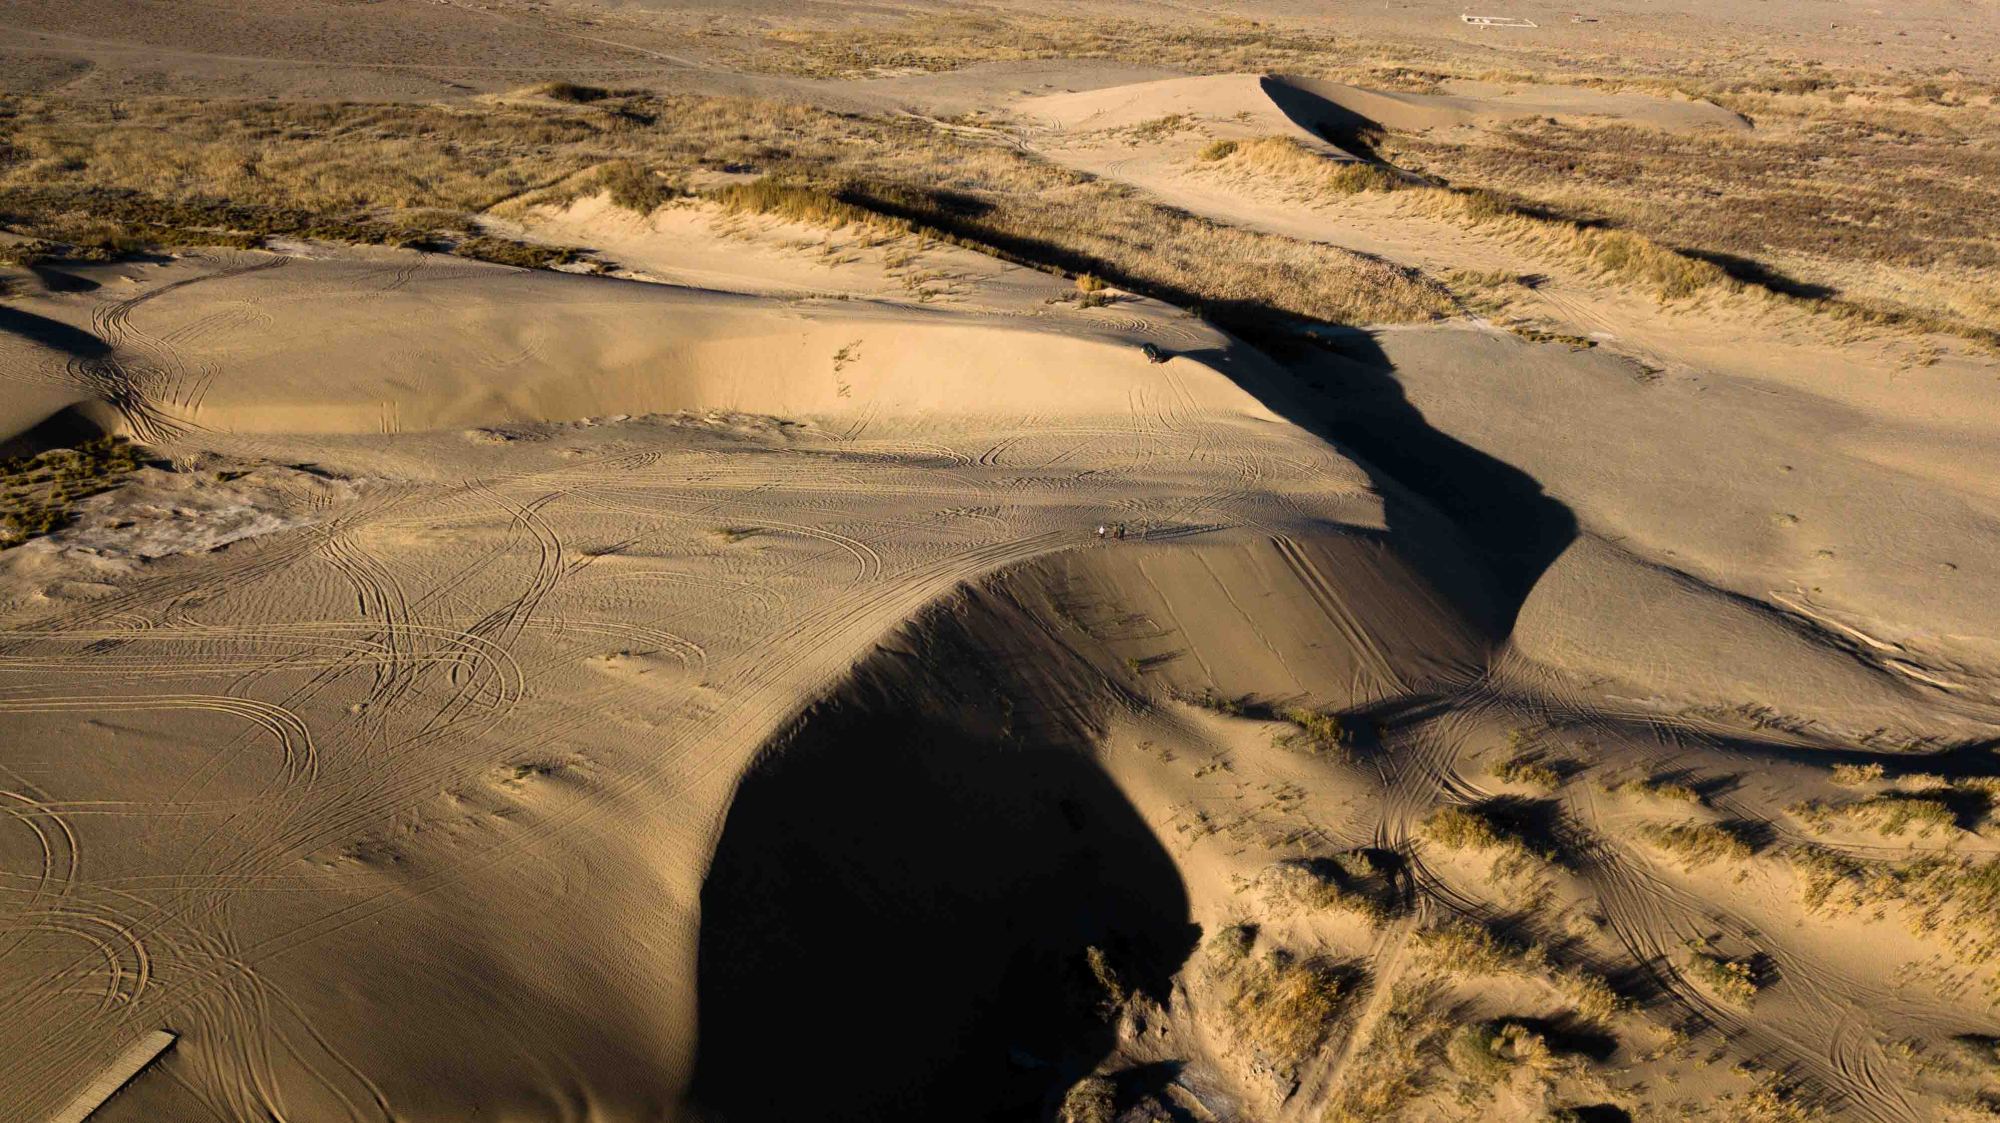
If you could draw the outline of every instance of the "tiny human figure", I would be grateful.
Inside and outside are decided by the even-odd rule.
[[[1125,537],[1126,531],[1125,524],[1121,523],[1116,525],[1114,532],[1114,537],[1121,540]]]
[[[1096,536],[1100,539],[1104,539],[1108,532],[1107,526],[1103,524],[1099,524],[1096,529]]]

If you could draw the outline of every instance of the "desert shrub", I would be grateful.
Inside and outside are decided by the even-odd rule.
[[[5,549],[60,529],[72,516],[72,505],[77,501],[116,487],[123,477],[139,467],[139,451],[122,437],[104,437],[83,443],[75,449],[57,449],[0,464],[0,549]]]
[[[1516,801],[1497,799],[1474,805],[1441,807],[1425,818],[1419,829],[1423,837],[1439,845],[1455,850],[1475,850],[1495,853],[1494,872],[1499,875],[1514,875],[1536,867],[1557,864],[1560,856],[1554,849],[1532,843],[1511,819],[1507,809]]]
[[[1716,953],[1706,942],[1694,941],[1689,944],[1684,966],[1686,974],[1718,996],[1738,1005],[1749,1007],[1761,989],[1753,964],[1748,959],[1731,959]]]
[[[1205,162],[1214,162],[1227,158],[1236,152],[1239,146],[1238,141],[1225,139],[1216,139],[1203,146],[1197,154],[1199,159]]]
[[[1614,794],[1659,799],[1680,803],[1697,804],[1702,802],[1699,793],[1689,786],[1678,782],[1649,778],[1636,778],[1620,784],[1608,786],[1606,790]]]
[[[1254,946],[1258,930],[1254,926],[1245,924],[1223,926],[1210,936],[1207,945],[1210,952],[1223,962],[1232,963],[1246,957]]]
[[[1562,775],[1537,755],[1526,754],[1508,758],[1494,764],[1491,769],[1492,776],[1504,782],[1522,784],[1545,791],[1553,791],[1562,785]]]
[[[1505,839],[1491,819],[1470,808],[1455,806],[1446,806],[1438,809],[1425,819],[1422,826],[1423,836],[1452,849],[1482,849],[1500,846]]]
[[[1557,1058],[1544,1036],[1517,1022],[1504,1020],[1464,1025],[1453,1035],[1447,1048],[1447,1055],[1460,1075],[1477,1084],[1492,1085],[1504,1081],[1519,1069],[1547,1070],[1556,1066]]]
[[[1843,763],[1834,765],[1831,771],[1832,782],[1846,786],[1856,786],[1881,780],[1884,774],[1884,766],[1879,763],[1871,763],[1864,765]]]
[[[1236,962],[1228,979],[1230,994],[1225,1007],[1226,1020],[1239,1039],[1278,1072],[1289,1075],[1310,1059],[1330,1037],[1352,992],[1348,972],[1323,958],[1300,958],[1280,949],[1258,956],[1246,956]]]
[[[529,96],[544,97],[555,101],[578,105],[595,103],[614,96],[612,92],[605,88],[578,84],[566,81],[549,81],[530,86],[516,92],[516,96]]]
[[[1351,734],[1337,713],[1305,707],[1292,707],[1283,711],[1281,717],[1291,728],[1276,739],[1281,747],[1293,748],[1336,757],[1347,757]]]
[[[1603,977],[1580,967],[1561,967],[1553,963],[1547,949],[1539,944],[1516,944],[1485,926],[1454,919],[1417,933],[1412,940],[1419,964],[1429,969],[1455,975],[1513,976],[1538,979],[1552,986],[1570,1002],[1580,1016],[1597,1021],[1608,1019],[1626,1007],[1624,1001]]]
[[[1182,692],[1174,694],[1177,700],[1207,711],[1229,717],[1241,717],[1244,712],[1244,705],[1242,700],[1222,695],[1210,686],[1198,692]]]
[[[1270,866],[1259,877],[1266,899],[1280,908],[1318,912],[1332,910],[1354,913],[1376,924],[1389,918],[1392,910],[1379,895],[1368,888],[1356,874],[1343,868],[1342,863],[1325,859],[1289,859]]]
[[[649,168],[630,160],[618,160],[606,164],[598,171],[598,182],[616,205],[642,215],[647,214],[686,194]]]
[[[1111,1123],[1115,1118],[1116,1085],[1106,1077],[1093,1075],[1086,1077],[1071,1087],[1065,1094],[1059,1109],[1060,1123]]]
[[[1927,836],[1935,830],[1954,830],[1957,825],[1957,817],[1943,791],[1891,792],[1852,801],[1832,804],[1809,802],[1795,805],[1790,810],[1816,829],[1824,830],[1843,822],[1873,830],[1888,836],[1898,836],[1915,827],[1919,836]]]
[[[1645,823],[1636,830],[1639,836],[1655,847],[1679,858],[1684,866],[1689,869],[1721,860],[1745,860],[1754,853],[1749,843],[1733,830],[1724,825],[1694,821],[1667,824]]]
[[[1434,1009],[1439,995],[1436,982],[1406,981],[1395,984],[1388,1005],[1367,1040],[1361,1043],[1348,1065],[1340,1096],[1325,1115],[1329,1123],[1366,1123],[1398,1117],[1396,1112],[1423,1092],[1429,1071],[1452,1024]]]

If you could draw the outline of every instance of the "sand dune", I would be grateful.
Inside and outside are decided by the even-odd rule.
[[[1661,298],[1543,241],[1455,222],[1400,192],[1310,192],[1266,169],[1216,157],[1218,139],[1292,141],[1310,171],[1370,164],[1377,130],[1463,135],[1547,118],[1653,137],[1745,136],[1747,119],[1706,100],[1405,75],[1427,93],[1255,73],[1184,74],[1129,53],[1150,24],[1110,25],[1083,59],[1019,55],[950,70],[913,47],[813,36],[758,8],[393,5],[225,13],[33,5],[0,20],[18,86],[448,99],[453,115],[506,103],[472,96],[550,77],[814,97],[847,113],[895,113],[888,136],[974,138],[934,196],[961,208],[962,227],[920,232],[835,209],[860,195],[832,176],[781,180],[834,215],[828,228],[689,193],[783,168],[788,116],[748,109],[685,183],[629,161],[514,181],[471,234],[580,249],[585,263],[532,271],[438,253],[270,237],[262,249],[71,255],[0,273],[0,1119],[71,1118],[172,1036],[91,1121],[932,1120],[1095,1122],[1985,1118],[1993,1099],[2000,625],[1991,358],[1908,327],[1843,337],[1798,304]],[[1390,325],[1210,319],[985,240],[980,159],[1054,196],[1143,199],[1236,231],[1331,243],[1440,287],[1437,318]],[[532,144],[629,128],[639,110],[605,91],[539,86]],[[1130,11],[1222,36],[1200,68],[1235,66],[1264,30],[1151,7]],[[841,36],[902,27],[909,12],[842,12]],[[782,78],[758,71],[779,41],[800,55]]]

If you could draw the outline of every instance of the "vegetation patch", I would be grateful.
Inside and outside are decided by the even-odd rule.
[[[1337,712],[1301,707],[1292,707],[1282,711],[1281,719],[1291,727],[1275,739],[1278,746],[1344,759],[1350,756],[1351,732]]]
[[[1788,809],[1815,829],[1822,831],[1845,825],[1872,830],[1886,836],[1899,836],[1913,829],[1921,838],[1939,830],[1950,832],[1957,828],[1958,818],[1946,789],[1914,792],[1891,792],[1840,803],[1804,802]]]
[[[8,461],[0,467],[0,549],[7,549],[60,528],[71,518],[74,502],[116,487],[122,478],[139,467],[138,450],[122,437],[106,437],[84,443],[74,449],[54,449],[29,458]]]
[[[1354,914],[1376,924],[1388,920],[1394,913],[1389,878],[1391,874],[1365,851],[1354,851],[1332,858],[1289,859],[1268,867],[1258,879],[1266,900],[1280,909],[1311,912],[1340,911]]]
[[[1497,874],[1513,875],[1538,866],[1560,865],[1560,854],[1551,842],[1547,825],[1533,823],[1537,813],[1549,811],[1551,805],[1501,797],[1478,804],[1444,806],[1431,813],[1419,826],[1423,838],[1449,849],[1495,853],[1494,869]]]
[[[1637,834],[1652,846],[1677,858],[1684,868],[1691,869],[1722,860],[1746,860],[1753,855],[1753,846],[1734,830],[1724,825],[1691,820],[1677,823],[1645,823],[1638,828]]]
[[[1227,961],[1225,1019],[1236,1037],[1274,1071],[1288,1078],[1319,1051],[1333,1033],[1354,990],[1353,971],[1322,958],[1302,958],[1279,948],[1258,955],[1246,954]]]
[[[1691,786],[1677,781],[1654,778],[1636,778],[1613,785],[1608,785],[1604,788],[1608,793],[1688,804],[1702,804],[1701,795]]]
[[[1749,959],[1732,959],[1719,954],[1705,941],[1690,941],[1683,966],[1685,973],[1713,994],[1739,1006],[1749,1007],[1761,989],[1754,963]]]
[[[1341,1093],[1325,1117],[1331,1123],[1373,1123],[1378,1120],[1397,1118],[1397,1113],[1425,1091],[1429,1072],[1439,1061],[1452,1022],[1437,1010],[1440,986],[1432,980],[1413,980],[1396,983],[1387,1005],[1368,1038],[1349,1061]]]
[[[1537,753],[1529,753],[1509,757],[1494,764],[1490,770],[1492,775],[1503,782],[1525,785],[1545,792],[1557,790],[1564,782],[1561,773]]]
[[[1981,860],[1950,854],[1932,854],[1905,860],[1882,860],[1858,857],[1818,845],[1800,844],[1783,852],[1795,875],[1802,901],[1812,910],[1876,914],[1887,908],[1896,907],[1913,935],[1938,937],[1971,962],[1985,962],[2000,956],[2000,859]],[[2000,983],[1989,979],[1989,986],[2000,991]]]
[[[1601,1023],[1623,1010],[1627,1004],[1603,977],[1581,967],[1556,965],[1546,947],[1538,943],[1518,944],[1486,927],[1462,920],[1453,920],[1417,933],[1411,940],[1421,966],[1444,974],[1478,976],[1512,976],[1535,979],[1549,984],[1569,1002],[1581,1017]]]

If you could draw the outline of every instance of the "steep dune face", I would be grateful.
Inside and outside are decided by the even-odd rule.
[[[1301,540],[1242,535],[1172,546],[1142,544],[1069,554],[1028,564],[956,593],[881,643],[851,676],[779,738],[738,788],[702,890],[699,1055],[690,1095],[697,1114],[727,1121],[810,1115],[830,1119],[1020,1118],[1051,1109],[1066,1087],[1123,1047],[1116,1010],[1133,1001],[1169,1007],[1196,940],[1186,876],[1213,910],[1216,870],[1189,867],[1102,766],[1117,726],[1175,709],[1174,697],[1206,695],[1351,712],[1470,682],[1492,641],[1380,541],[1331,533]],[[797,1023],[801,1011],[859,1018],[857,1030],[829,1037]]]
[[[1122,984],[1164,999],[1194,940],[1185,891],[1169,854],[1094,760],[1095,744],[1122,691],[1003,589],[959,593],[883,643],[843,686],[804,715],[738,789],[702,890],[699,1049],[690,1097],[699,1115],[724,1121],[809,1117],[842,1120],[1031,1117],[1110,1052],[1113,1035],[1095,1008],[1109,999],[1091,971],[1090,948],[1118,963]],[[826,1033],[827,1019],[853,1020],[839,1033]]]

